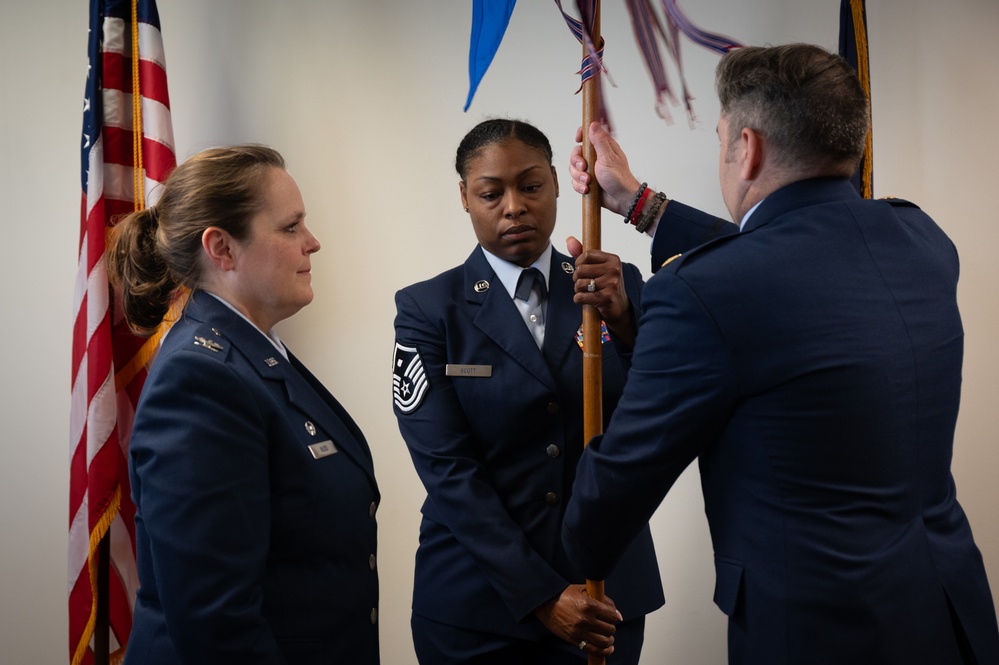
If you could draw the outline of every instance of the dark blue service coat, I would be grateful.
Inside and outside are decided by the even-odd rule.
[[[956,494],[950,464],[960,394],[963,334],[957,303],[958,257],[952,242],[928,216],[910,203],[863,200],[846,180],[816,179],[787,185],[764,200],[742,230],[697,247],[659,269],[643,290],[643,314],[626,390],[604,435],[593,440],[582,457],[567,512],[563,539],[571,558],[591,577],[613,570],[624,544],[640,532],[679,474],[697,457],[717,574],[714,602],[729,616],[729,652],[732,665],[872,664],[941,665],[962,662],[959,643],[964,633],[979,663],[999,663],[996,617],[983,562]],[[657,229],[654,256],[659,262],[724,227],[718,220],[671,201]]]
[[[571,583],[583,583],[584,577],[566,558],[558,534],[583,443],[582,351],[575,338],[582,322],[581,307],[573,303],[572,259],[553,251],[543,353],[537,346],[506,289],[496,277],[479,246],[463,265],[396,293],[397,383],[409,396],[425,382],[428,387],[420,400],[395,406],[399,426],[428,495],[424,505],[416,563],[413,608],[416,614],[448,625],[533,640],[548,632],[531,612]],[[663,605],[661,584],[649,529],[643,524],[616,571],[607,570],[606,590],[626,619],[640,617]],[[603,404],[606,423],[623,388],[626,366],[612,341],[603,343]],[[622,266],[629,296],[638,308],[641,278],[634,265]]]
[[[369,449],[357,425],[318,380],[291,355],[287,361],[261,333],[210,294],[194,292],[183,315],[167,335],[145,383],[137,409],[130,445],[130,475],[135,506],[139,584],[127,665],[193,663],[330,665],[342,663],[378,664],[376,541],[375,511],[379,498]]]

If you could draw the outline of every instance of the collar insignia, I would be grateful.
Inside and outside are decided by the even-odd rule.
[[[210,340],[200,336],[195,336],[194,343],[197,346],[201,346],[215,352],[221,351],[224,347],[220,344],[212,340]]]

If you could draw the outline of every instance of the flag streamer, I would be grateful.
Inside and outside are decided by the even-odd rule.
[[[682,102],[692,125],[696,120],[684,74],[680,48],[681,34],[700,46],[720,54],[741,46],[738,42],[726,36],[701,29],[687,18],[676,0],[660,0],[666,24],[658,16],[651,0],[626,0],[637,45],[652,79],[657,113],[668,121],[672,120],[667,103],[674,105]],[[481,79],[491,63],[507,29],[516,0],[473,0],[472,33],[469,56],[469,69],[471,86],[464,110],[468,110]],[[576,4],[582,19],[576,19],[565,12],[561,0],[554,0],[574,37],[583,44],[585,54],[580,68],[581,86],[588,81],[594,80],[598,119],[609,126],[609,118],[601,83],[601,74],[611,79],[603,62],[604,42],[602,38],[593,39],[593,23],[597,15],[598,0],[577,0]],[[667,75],[666,60],[673,61],[679,81],[677,91]]]
[[[690,123],[696,122],[692,104],[693,97],[689,92],[684,73],[680,44],[680,34],[684,35],[694,43],[717,53],[723,54],[742,45],[738,42],[726,36],[706,31],[700,28],[687,18],[676,0],[662,0],[662,8],[666,19],[665,26],[660,20],[650,0],[627,0],[626,5],[631,16],[633,29],[639,49],[653,82],[656,99],[656,112],[670,123],[672,119],[667,103],[674,105],[681,103],[685,109]],[[678,90],[670,83],[665,64],[666,60],[671,60],[677,72]],[[667,55],[665,60],[661,53]]]
[[[742,45],[729,37],[700,29],[688,19],[680,8],[677,0],[663,0],[663,6],[670,23],[674,25],[686,36],[695,43],[719,54],[723,54]]]
[[[607,76],[607,70],[603,62],[604,40],[599,37],[599,45],[595,44],[592,36],[594,32],[594,22],[596,14],[596,0],[581,0],[577,3],[582,19],[577,19],[566,13],[560,0],[554,0],[560,11],[573,36],[585,47],[587,55],[583,58],[579,72],[581,79],[581,86],[589,80],[599,72]]]
[[[91,0],[88,48],[89,67],[85,92],[81,153],[81,182],[82,188],[79,261],[74,299],[72,374],[68,572],[69,652],[72,665],[91,663],[98,657],[112,663],[122,660],[131,625],[137,578],[134,547],[134,513],[127,471],[127,448],[134,408],[159,336],[144,340],[132,335],[117,308],[109,285],[104,257],[108,232],[120,215],[145,207],[149,195],[176,164],[161,35],[155,0]],[[105,607],[108,634],[98,636],[98,606]],[[106,587],[98,588],[98,569],[108,570]],[[95,645],[107,643],[107,653],[96,653]],[[100,552],[108,552],[110,560],[102,560]]]
[[[610,125],[609,116],[604,98],[601,74],[610,80],[609,74],[603,62],[604,40],[599,36],[594,39],[599,4],[598,0],[577,0],[576,4],[582,19],[576,19],[566,13],[560,0],[554,0],[573,35],[584,47],[584,55],[579,73],[581,77],[580,87],[577,91],[577,95],[588,82],[593,86],[592,94],[595,105],[595,119],[608,126]]]

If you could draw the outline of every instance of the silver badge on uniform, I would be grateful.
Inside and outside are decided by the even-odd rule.
[[[486,291],[490,288],[489,282],[485,280],[478,280],[473,287],[476,293],[482,293]]]
[[[568,274],[572,274],[574,271],[574,267],[568,262],[563,262],[562,261],[561,266],[564,272]]]
[[[422,361],[416,348],[405,346],[396,341],[393,362],[393,397],[396,408],[403,414],[408,414],[415,410],[420,404],[430,386]]]
[[[194,340],[194,344],[208,349],[214,352],[219,352],[224,348],[222,345],[212,340],[210,340],[200,336],[195,336]]]
[[[334,454],[338,452],[338,450],[331,440],[328,440],[309,445],[308,447],[314,459],[320,459]]]

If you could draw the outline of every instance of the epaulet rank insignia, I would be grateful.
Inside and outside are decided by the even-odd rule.
[[[910,201],[893,196],[886,196],[877,200],[885,201],[891,205],[896,206],[918,208],[919,206],[914,203]]]
[[[665,267],[666,266],[675,260],[681,257],[683,253],[678,253],[664,261],[661,266],[661,267]]]

